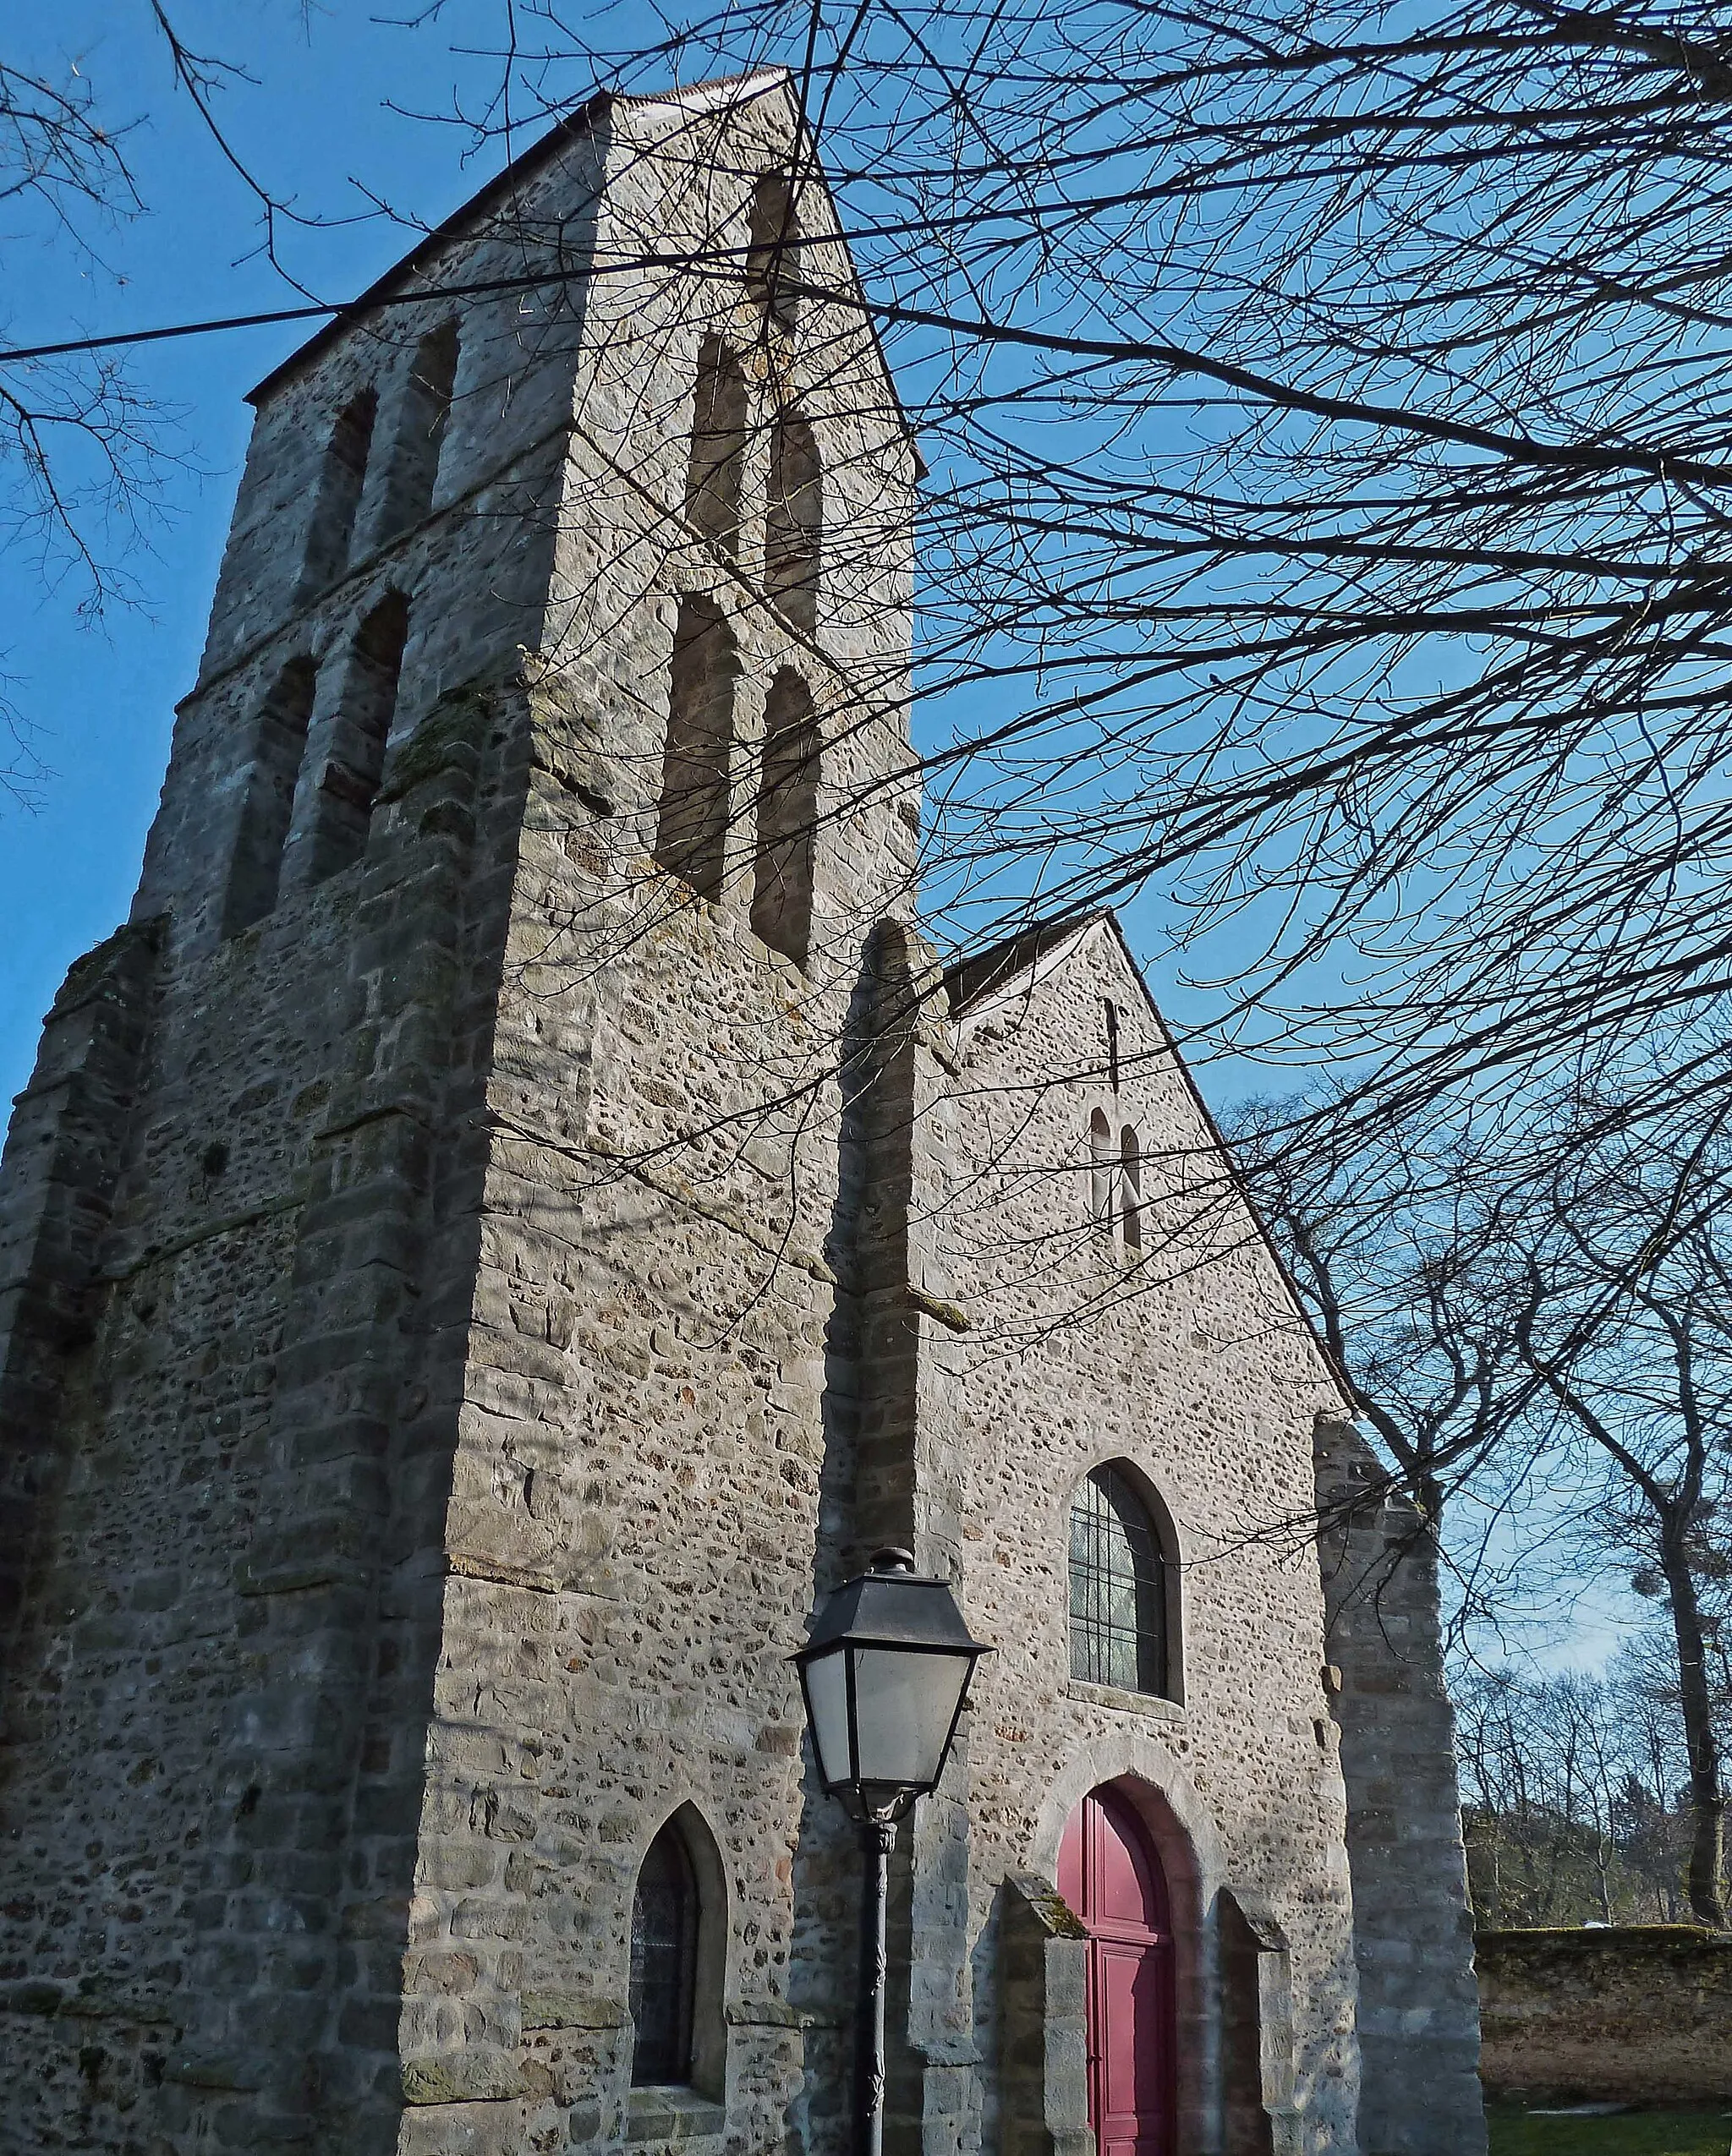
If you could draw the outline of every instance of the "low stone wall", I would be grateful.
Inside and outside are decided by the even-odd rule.
[[[1642,2102],[1672,2102],[1732,2098],[1732,1936],[1683,1926],[1494,1931],[1479,1934],[1476,1945],[1481,2006],[1483,2080],[1490,2093]]]

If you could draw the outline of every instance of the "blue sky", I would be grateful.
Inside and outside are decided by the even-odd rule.
[[[151,397],[178,410],[178,443],[187,466],[172,476],[149,555],[129,561],[143,603],[82,618],[83,588],[69,573],[47,578],[29,549],[0,549],[0,665],[47,770],[34,813],[0,804],[0,915],[9,926],[0,955],[0,1083],[8,1099],[27,1081],[41,1017],[70,962],[126,917],[166,761],[175,703],[191,687],[250,419],[244,391],[307,333],[291,326],[140,347],[133,369]],[[243,63],[255,81],[225,90],[216,109],[263,182],[309,213],[365,222],[287,234],[288,267],[322,299],[358,289],[412,244],[412,232],[372,211],[354,181],[410,214],[434,222],[482,183],[501,156],[465,165],[466,133],[408,113],[451,112],[457,87],[480,91],[490,74],[485,59],[459,57],[441,27],[406,31],[351,7],[302,14],[293,0],[183,0],[173,19],[189,46]],[[107,123],[135,123],[125,143],[148,212],[97,233],[100,262],[58,236],[21,244],[8,227],[0,340],[10,345],[292,305],[300,297],[258,253],[257,207],[173,81],[144,8],[75,1],[8,30],[8,48],[52,80],[88,79]]]

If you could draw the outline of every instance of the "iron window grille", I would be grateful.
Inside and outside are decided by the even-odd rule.
[[[1077,1492],[1072,1508],[1069,1576],[1071,1673],[1076,1680],[1154,1694],[1166,1691],[1167,1655],[1165,1565],[1149,1513],[1126,1477],[1112,1467],[1093,1470]]]

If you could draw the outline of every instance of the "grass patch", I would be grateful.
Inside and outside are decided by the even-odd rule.
[[[1728,2156],[1732,2148],[1732,2118],[1722,2110],[1638,2111],[1600,2117],[1543,2117],[1506,2106],[1488,2106],[1490,2156]]]

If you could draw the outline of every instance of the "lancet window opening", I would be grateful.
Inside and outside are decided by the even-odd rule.
[[[1127,1263],[1141,1257],[1143,1245],[1142,1149],[1137,1128],[1126,1123],[1121,1130],[1120,1155],[1120,1227],[1124,1255]]]
[[[658,1832],[640,1867],[632,1910],[628,2003],[633,2027],[632,2079],[633,2085],[688,2085],[692,2078],[699,1912],[698,1888],[691,1858],[676,1822],[671,1820]]]
[[[299,597],[312,598],[337,581],[348,566],[355,520],[364,484],[378,407],[377,393],[370,385],[348,401],[332,425],[321,465],[304,555]]]
[[[751,209],[747,272],[748,288],[764,311],[766,323],[786,331],[793,329],[797,315],[797,296],[792,286],[797,274],[799,231],[789,179],[782,173],[761,175],[756,184]]]
[[[689,594],[680,600],[675,630],[662,780],[655,849],[655,860],[714,903],[721,899],[725,873],[734,735],[734,705],[738,664],[735,639],[719,607],[702,594]]]
[[[252,755],[223,903],[222,933],[234,935],[270,913],[277,898],[283,852],[290,826],[296,785],[304,758],[316,688],[317,670],[311,658],[299,655],[282,666],[260,709],[253,740]]]
[[[377,528],[381,542],[423,520],[431,506],[451,413],[459,352],[458,326],[453,322],[442,325],[420,341],[405,384]]]
[[[820,751],[819,736],[809,693],[799,676],[785,669],[774,678],[768,695],[758,809],[751,927],[767,944],[803,967],[808,954],[813,901],[814,850]]]
[[[1091,1114],[1089,1127],[1090,1173],[1090,1213],[1092,1224],[1098,1233],[1110,1239],[1114,1228],[1112,1141],[1110,1123],[1104,1109],[1098,1107]]]
[[[709,337],[701,342],[696,381],[693,422],[686,492],[686,517],[693,528],[732,555],[737,552],[741,510],[742,479],[748,421],[746,381],[738,357],[719,337]]]
[[[319,880],[350,865],[364,853],[374,803],[382,778],[387,742],[395,712],[409,622],[408,602],[403,593],[389,592],[363,621],[349,651],[340,712],[332,731],[330,755],[321,774],[314,826],[310,880]]]
[[[814,634],[817,627],[822,539],[822,478],[816,436],[808,419],[792,407],[779,413],[772,430],[765,535],[765,588],[790,623],[804,635]]]

